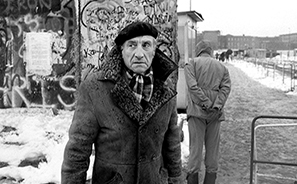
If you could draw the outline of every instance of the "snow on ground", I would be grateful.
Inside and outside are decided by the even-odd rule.
[[[60,111],[57,116],[53,115],[50,109],[0,109],[0,151],[0,183],[16,183],[29,184],[52,183],[60,184],[60,173],[63,156],[63,151],[68,138],[67,132],[72,119],[73,111]],[[263,68],[257,67],[253,64],[242,61],[235,60],[230,62],[233,65],[239,68],[250,77],[271,88],[277,88],[287,92],[290,87],[290,80],[282,80],[282,76],[275,74],[274,77],[270,76],[266,77],[267,72]],[[189,142],[186,118],[186,114],[179,114],[179,124],[183,124],[184,141],[182,143],[182,161],[185,162],[189,153]],[[91,169],[88,170],[88,178],[91,178]],[[286,94],[296,95],[296,92],[290,92]]]
[[[18,181],[24,181],[21,183],[30,183],[34,184],[43,183],[59,183],[61,166],[63,154],[63,149],[67,141],[67,131],[71,122],[73,112],[67,111],[61,111],[59,116],[54,116],[50,110],[44,109],[34,109],[33,111],[26,109],[2,109],[0,112],[2,120],[0,125],[2,130],[0,134],[0,150],[5,150],[0,152],[0,163],[6,163],[10,166],[0,168],[0,178],[14,178]],[[18,167],[26,159],[29,161],[37,157],[41,161],[37,168],[32,166]]]
[[[273,73],[272,69],[268,70],[259,65],[255,66],[253,63],[249,63],[245,61],[241,60],[235,60],[230,62],[230,63],[239,68],[244,72],[251,78],[255,80],[268,87],[283,90],[281,91],[289,92],[286,94],[296,95],[297,93],[296,92],[292,92],[290,91],[291,87],[291,81],[289,77],[287,76],[283,77],[282,73],[277,72]]]

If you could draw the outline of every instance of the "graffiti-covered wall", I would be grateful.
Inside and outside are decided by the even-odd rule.
[[[176,0],[97,0],[93,1],[87,0],[0,0],[0,108],[6,107],[53,107],[71,109],[75,106],[75,91],[81,80],[81,73],[85,71],[90,66],[94,66],[98,67],[104,62],[104,58],[113,45],[113,40],[117,35],[118,31],[133,21],[140,20],[154,24],[160,32],[158,39],[158,47],[173,59],[177,61],[176,34],[177,15],[176,10]]]
[[[142,20],[151,23],[157,27],[160,31],[159,42],[159,46],[171,57],[173,57],[173,52],[175,32],[174,23],[177,17],[176,12],[176,0],[106,0],[90,1],[84,0],[81,4],[81,18],[82,32],[85,41],[83,48],[84,58],[89,62],[95,65],[100,65],[101,61],[100,59],[103,54],[112,47],[113,41],[117,35],[118,31],[125,27],[128,24],[136,20]]]
[[[68,98],[74,95],[71,87],[73,82],[73,77],[65,75],[70,71],[73,66],[70,55],[72,36],[77,26],[75,4],[74,0],[66,2],[58,0],[38,0],[34,1],[28,0],[1,0],[0,3],[0,92],[0,107],[33,107],[37,106],[44,107],[50,107],[53,105],[61,104],[61,106],[71,106],[74,102],[74,98]],[[33,70],[27,65],[30,60],[26,59],[27,56],[32,56],[36,65],[42,69],[45,60],[42,58],[45,50],[36,45],[32,53],[28,53],[27,45],[34,45],[32,41],[26,40],[28,33],[35,33],[29,38],[34,38],[38,39],[43,38],[39,33],[46,33],[50,36],[46,43],[38,45],[45,47],[45,44],[48,44],[49,54],[47,54],[50,58],[46,60],[50,66],[50,72],[45,74],[39,71]]]

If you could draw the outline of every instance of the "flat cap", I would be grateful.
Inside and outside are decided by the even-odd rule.
[[[142,22],[139,21],[135,22],[134,22],[128,25],[120,31],[118,35],[115,39],[115,42],[117,46],[121,46],[124,42],[135,37],[148,35],[153,37],[156,38],[157,38],[158,34],[158,30],[152,25],[146,22]]]

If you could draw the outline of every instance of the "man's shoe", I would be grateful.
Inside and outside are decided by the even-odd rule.
[[[217,177],[217,173],[210,173],[206,172],[205,175],[205,176],[203,184],[215,184],[216,179]]]
[[[199,184],[199,175],[197,172],[195,173],[188,174],[186,180],[187,178],[187,184]]]

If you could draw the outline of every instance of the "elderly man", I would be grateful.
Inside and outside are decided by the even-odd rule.
[[[175,63],[157,48],[156,41],[158,30],[150,24],[143,22],[134,22],[124,28],[115,39],[116,46],[111,50],[101,69],[89,75],[80,85],[75,113],[69,132],[69,140],[65,148],[62,170],[62,184],[86,183],[86,172],[89,166],[89,158],[92,152],[92,146],[95,146],[95,158],[92,177],[92,184],[120,183],[127,184],[154,184],[179,183],[181,174],[181,155],[179,130],[177,126],[176,96],[177,92],[172,87],[169,76],[178,67]]]
[[[224,107],[231,89],[231,82],[228,70],[222,63],[213,58],[213,52],[210,41],[202,40],[196,45],[196,56],[198,56],[185,65],[185,76],[188,89],[188,103],[187,112],[190,141],[190,152],[188,164],[188,174],[187,178],[188,184],[197,184],[199,180],[199,173],[203,156],[202,153],[204,143],[205,145],[205,161],[206,171],[204,180],[204,184],[215,184],[218,168],[220,136],[220,123],[225,120],[224,111]]]

